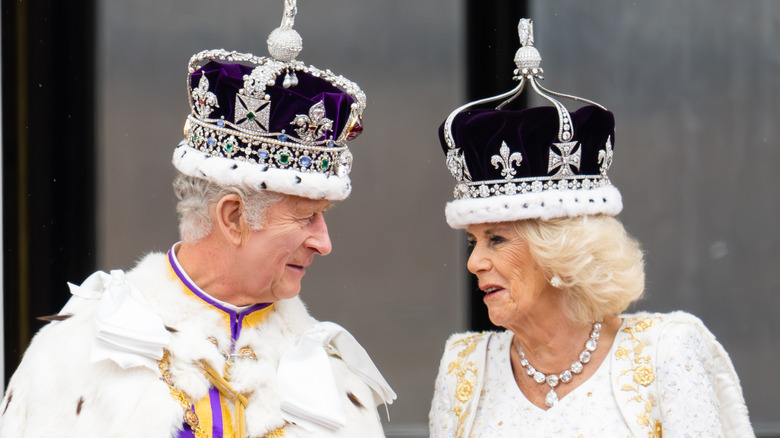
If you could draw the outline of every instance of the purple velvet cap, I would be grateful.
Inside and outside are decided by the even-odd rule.
[[[354,98],[323,79],[304,72],[295,72],[299,82],[295,87],[286,88],[281,85],[266,86],[265,92],[270,96],[269,132],[286,132],[288,136],[295,136],[293,121],[298,114],[308,115],[311,108],[319,102],[323,102],[327,118],[333,122],[333,128],[322,132],[323,135],[313,140],[338,140],[335,136],[343,130],[351,115],[351,104],[355,102]],[[205,75],[210,85],[209,90],[215,94],[219,105],[210,113],[209,118],[222,120],[233,123],[241,122],[235,119],[237,105],[244,106],[236,96],[244,85],[244,77],[250,75],[254,67],[242,64],[211,61],[190,75],[190,88],[196,89],[202,76]]]
[[[456,144],[462,150],[473,181],[505,180],[505,176],[501,174],[504,167],[494,165],[491,161],[491,157],[500,155],[500,147],[505,143],[509,148],[510,154],[517,152],[522,155],[522,162],[515,168],[516,174],[514,178],[535,178],[546,177],[555,172],[548,169],[549,155],[560,151],[552,145],[558,141],[558,116],[554,106],[528,108],[516,111],[484,109],[471,110],[457,115],[453,123],[452,132]],[[611,112],[594,106],[584,106],[570,115],[574,125],[575,139],[582,151],[579,167],[570,167],[574,175],[599,175],[598,151],[605,149],[606,140],[611,137],[614,146],[614,118]],[[446,155],[449,149],[445,142],[443,123],[439,132],[442,147]]]
[[[453,147],[447,144],[444,123],[439,130],[442,149],[448,157],[448,166],[456,178],[455,201],[449,203],[446,210],[448,223],[457,229],[475,223],[500,222],[534,218],[545,219],[592,214],[617,214],[623,206],[618,191],[611,184],[606,173],[611,164],[614,139],[614,115],[609,111],[594,105],[587,105],[570,114],[561,115],[553,106],[535,107],[519,110],[473,109],[459,113],[453,118],[451,128]],[[562,123],[571,125],[572,137],[562,141]]]

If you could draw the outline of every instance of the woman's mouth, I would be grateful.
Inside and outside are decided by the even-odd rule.
[[[505,290],[501,287],[497,286],[490,286],[483,289],[482,290],[486,293],[485,297],[488,297],[500,291]]]

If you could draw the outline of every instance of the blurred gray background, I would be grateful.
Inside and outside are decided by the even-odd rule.
[[[647,296],[637,307],[661,312],[680,308],[700,316],[728,350],[739,374],[756,431],[767,436],[780,431],[779,382],[773,377],[780,359],[778,317],[780,313],[780,234],[777,230],[780,213],[780,152],[777,122],[780,117],[780,2],[769,0],[742,2],[719,0],[668,1],[536,1],[529,2],[547,88],[595,99],[616,113],[617,127],[612,181],[622,190],[625,208],[620,216],[629,230],[644,243],[647,256]],[[304,280],[302,296],[316,318],[339,322],[353,333],[367,349],[400,397],[392,407],[387,436],[427,436],[427,414],[442,345],[450,333],[467,329],[464,235],[448,228],[442,212],[454,186],[438,144],[436,128],[452,109],[464,102],[464,9],[461,1],[301,0],[295,26],[305,41],[299,60],[343,75],[360,84],[368,96],[364,134],[354,142],[353,194],[327,215],[334,253],[317,261]],[[280,23],[283,1],[135,0],[134,2],[98,1],[98,265],[99,269],[130,268],[146,251],[166,251],[177,239],[170,158],[189,110],[186,99],[186,65],[190,55],[206,48],[222,48],[266,55],[266,35]]]

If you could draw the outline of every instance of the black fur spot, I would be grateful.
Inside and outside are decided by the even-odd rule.
[[[9,391],[5,408],[4,409],[2,414],[3,416],[6,412],[12,400],[13,396],[13,392],[11,391]]]
[[[79,415],[82,409],[82,407],[84,403],[84,399],[85,398],[81,397],[78,402],[76,410],[76,414]]]
[[[300,182],[302,181],[301,178],[299,176],[294,177],[296,178],[296,184],[302,183]]]
[[[357,407],[360,408],[365,408],[365,407],[357,398],[353,393],[349,392],[348,391],[347,396],[352,403]]]
[[[265,190],[267,187],[265,183],[264,182],[260,182],[262,183],[259,183],[257,187],[261,190]]]
[[[62,321],[67,319],[71,317],[73,315],[71,314],[55,314],[57,315],[53,315],[37,317],[36,319],[42,321],[47,322],[58,321]]]

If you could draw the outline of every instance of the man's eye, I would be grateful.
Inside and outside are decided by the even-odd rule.
[[[305,226],[311,224],[313,221],[313,217],[315,216],[311,215],[313,216],[300,216],[296,221]]]

